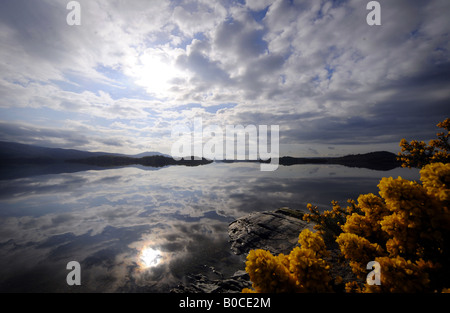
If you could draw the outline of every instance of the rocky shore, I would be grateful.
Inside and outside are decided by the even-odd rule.
[[[240,218],[230,223],[228,228],[228,232],[233,253],[246,255],[251,249],[263,249],[268,250],[275,255],[281,253],[287,254],[297,245],[298,237],[301,231],[306,228],[313,230],[313,225],[302,220],[302,212],[286,208],[281,208],[274,211],[256,212]],[[201,274],[194,275],[190,278],[196,282],[188,286],[180,285],[172,289],[172,292],[205,293],[241,292],[242,289],[251,287],[248,274],[240,268],[231,277],[212,280]],[[339,275],[343,277],[344,281],[352,278],[348,268],[336,262],[337,256],[337,250],[330,249],[331,255],[328,261],[333,263],[333,275]]]
[[[253,249],[263,249],[268,250],[275,255],[281,253],[288,254],[297,244],[299,233],[306,228],[313,230],[313,225],[306,222],[301,219],[302,213],[288,208],[282,208],[275,211],[257,212],[240,218],[229,224],[228,232],[230,239],[232,251],[237,255],[246,254]]]

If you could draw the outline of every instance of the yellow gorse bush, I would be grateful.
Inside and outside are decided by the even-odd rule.
[[[448,118],[437,124],[437,127],[444,129],[445,131],[437,133],[438,139],[430,140],[428,145],[423,141],[412,140],[409,144],[406,139],[402,139],[400,143],[401,150],[398,154],[397,159],[402,162],[402,167],[414,167],[421,168],[426,165],[432,163],[448,163],[450,160],[450,146],[449,142],[450,134],[450,118]]]
[[[364,291],[411,292],[441,290],[449,281],[449,272],[444,268],[449,259],[450,222],[449,201],[445,196],[449,192],[450,185],[445,183],[450,177],[450,164],[436,163],[425,166],[421,171],[422,184],[399,178],[383,178],[378,186],[381,198],[374,195],[366,195],[358,197],[358,204],[363,214],[359,216],[354,214],[347,216],[347,222],[342,226],[343,232],[336,239],[345,258],[350,261],[350,265],[353,271],[361,280],[367,273],[365,266],[371,259],[379,262],[383,273],[380,286],[364,286],[359,290]],[[365,202],[366,198],[370,198],[370,202]]]
[[[296,247],[287,255],[273,256],[270,252],[263,250],[250,251],[246,264],[246,271],[250,274],[253,290],[245,289],[244,292],[329,292],[342,281],[341,277],[331,278],[330,266],[326,260],[329,255],[324,239],[336,241],[343,259],[347,261],[357,280],[345,283],[345,292],[448,292],[450,283],[450,269],[446,269],[450,260],[450,163],[434,162],[433,155],[428,155],[427,164],[420,171],[421,183],[400,178],[382,178],[378,186],[379,196],[372,194],[360,195],[356,201],[350,200],[346,209],[342,209],[337,202],[332,201],[332,210],[320,213],[318,208],[308,204],[309,213],[303,216],[304,220],[316,223],[314,233],[306,229],[300,233],[298,242],[301,247]],[[369,285],[365,280],[368,273],[366,266],[369,261],[378,261],[381,270],[380,285]],[[440,147],[439,158],[448,161],[448,134],[439,133],[440,141],[433,142],[433,147]],[[450,118],[437,125],[450,130]]]
[[[322,258],[328,254],[325,244],[321,236],[306,229],[300,233],[299,238],[300,247],[296,247],[287,255],[281,254],[274,256],[268,251],[260,249],[256,250],[251,250],[247,257],[246,270],[249,274],[253,289],[244,288],[243,292],[277,293],[278,292],[328,292],[332,291],[328,283],[331,279],[329,272],[329,266],[326,261]]]
[[[424,169],[421,173],[421,178],[423,185],[426,189],[428,194],[431,194],[441,201],[450,201],[450,191],[448,187],[450,184],[450,169],[438,163],[439,164],[431,164]]]
[[[255,292],[280,293],[293,292],[297,291],[297,285],[295,280],[289,270],[289,260],[282,253],[278,256],[274,256],[268,251],[260,249],[252,250],[247,257],[246,270],[249,274]],[[252,290],[246,288],[242,292],[252,292]]]

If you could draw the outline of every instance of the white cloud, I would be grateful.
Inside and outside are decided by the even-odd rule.
[[[180,32],[189,37],[193,37],[197,33],[206,33],[214,29],[220,21],[227,17],[227,11],[219,2],[203,1],[184,1],[173,9],[172,16],[172,22],[178,26]]]
[[[148,135],[170,133],[170,127],[177,122],[183,123],[200,114],[210,122],[260,124],[279,124],[288,131],[284,136],[290,140],[325,141],[344,140],[348,133],[323,131],[319,124],[324,120],[333,120],[336,127],[356,127],[346,119],[357,116],[379,124],[360,138],[390,138],[406,127],[380,127],[394,116],[383,118],[379,114],[411,114],[401,120],[412,127],[419,124],[417,112],[422,106],[432,107],[430,116],[422,117],[422,123],[434,123],[445,118],[442,103],[450,98],[444,88],[450,60],[448,31],[450,27],[446,12],[450,9],[447,1],[380,1],[382,9],[382,27],[370,27],[364,22],[368,10],[358,1],[302,1],[248,1],[244,4],[230,2],[213,3],[209,1],[155,2],[143,1],[80,1],[82,8],[82,26],[69,27],[64,20],[68,12],[64,6],[49,0],[27,6],[20,0],[2,3],[0,30],[0,90],[2,94],[0,109],[7,113],[12,110],[50,109],[62,116],[103,121],[99,128],[113,129],[123,141],[137,123],[148,124]],[[190,104],[195,103],[204,108],[231,102],[238,103],[235,107],[212,113]],[[305,123],[316,130],[317,136],[304,137]],[[408,112],[402,99],[410,99],[414,112]],[[161,143],[161,135],[156,138],[146,138],[145,142]],[[22,122],[34,125],[29,118]],[[8,122],[8,114],[2,120]]]
[[[246,0],[246,6],[250,9],[255,11],[259,11],[264,9],[270,5],[274,2],[276,1],[272,0]]]

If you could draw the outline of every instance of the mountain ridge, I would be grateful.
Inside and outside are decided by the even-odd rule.
[[[43,147],[19,143],[0,141],[0,161],[2,165],[9,164],[46,164],[66,162],[93,165],[103,167],[117,166],[140,165],[155,167],[159,167],[169,165],[190,165],[194,166],[212,163],[214,161],[203,158],[194,159],[193,157],[176,161],[171,156],[158,152],[143,152],[138,154],[130,155],[116,153],[100,152],[92,152],[73,149],[53,148]],[[339,157],[323,157],[311,158],[284,156],[278,159],[280,165],[285,166],[290,166],[300,164],[336,164],[351,167],[367,168],[377,170],[389,170],[401,166],[401,164],[397,159],[395,154],[387,151],[377,151],[361,154],[352,154]],[[219,162],[233,163],[234,162],[270,162],[270,160],[265,161],[259,160],[224,160]]]
[[[12,160],[17,159],[24,160],[28,160],[32,159],[37,160],[41,159],[42,160],[47,159],[50,161],[63,161],[88,158],[90,157],[107,156],[115,156],[135,158],[139,158],[148,156],[159,155],[170,157],[170,156],[155,151],[151,152],[144,152],[137,154],[130,155],[117,153],[103,152],[99,151],[95,152],[86,151],[74,149],[54,148],[18,143],[14,142],[0,141],[0,159],[5,160]]]

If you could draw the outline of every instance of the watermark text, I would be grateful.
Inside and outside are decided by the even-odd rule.
[[[273,171],[278,168],[279,160],[279,125],[270,125],[270,139],[269,136],[269,127],[266,125],[248,125],[244,127],[243,125],[226,125],[224,129],[216,125],[209,125],[204,128],[202,118],[194,118],[193,129],[185,125],[180,124],[173,127],[171,135],[176,141],[172,144],[171,151],[172,157],[176,160],[186,159],[192,156],[196,159],[200,159],[204,158],[212,160],[257,160],[262,161],[260,167],[262,171]]]

